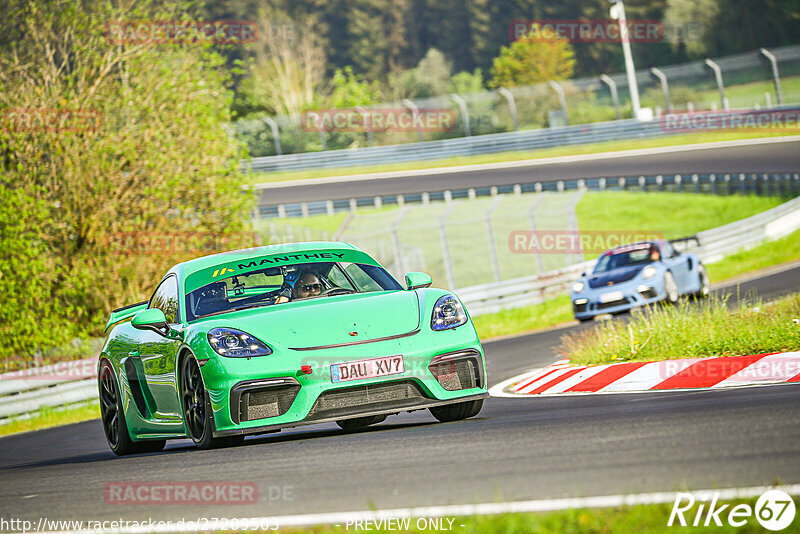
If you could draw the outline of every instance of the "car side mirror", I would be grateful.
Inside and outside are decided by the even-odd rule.
[[[136,314],[131,321],[133,327],[142,330],[152,330],[160,334],[164,335],[169,329],[164,312],[160,309],[156,308],[149,308],[151,309],[146,309]]]
[[[429,287],[433,281],[431,276],[425,273],[419,272],[410,272],[405,275],[405,279],[408,290],[412,290]]]

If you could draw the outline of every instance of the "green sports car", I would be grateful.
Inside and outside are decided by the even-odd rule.
[[[483,351],[466,309],[452,292],[429,287],[433,279],[424,273],[407,273],[405,289],[371,256],[347,243],[318,242],[267,246],[207,256],[175,265],[159,282],[150,300],[112,311],[106,330],[110,332],[99,359],[98,376],[102,421],[108,444],[117,455],[162,450],[166,439],[189,437],[201,449],[239,444],[246,435],[270,433],[288,427],[333,421],[346,431],[381,422],[389,415],[426,408],[440,421],[455,421],[476,415],[488,395]]]

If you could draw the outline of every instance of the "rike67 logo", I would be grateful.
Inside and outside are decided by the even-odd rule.
[[[782,490],[775,489],[767,491],[760,496],[753,507],[748,504],[720,504],[718,491],[711,494],[710,503],[708,498],[697,498],[691,493],[677,493],[668,521],[666,526],[697,527],[722,526],[726,524],[733,527],[742,527],[749,523],[753,518],[765,529],[772,531],[781,531],[791,525],[796,515],[796,509],[794,501],[790,495]]]

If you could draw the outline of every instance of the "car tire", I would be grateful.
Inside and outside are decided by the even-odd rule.
[[[694,294],[698,298],[705,298],[709,296],[710,292],[710,281],[705,268],[701,263],[697,269],[700,285],[700,289]]]
[[[678,288],[673,276],[670,271],[666,271],[664,275],[663,285],[664,285],[665,298],[664,300],[670,304],[674,304],[677,303],[679,296]]]
[[[385,415],[367,416],[358,418],[336,421],[337,425],[342,429],[346,431],[351,431],[360,429],[384,421],[387,417],[386,413]]]
[[[197,361],[192,355],[188,355],[182,359],[180,370],[180,389],[182,413],[187,435],[194,442],[196,447],[205,450],[240,445],[244,440],[244,435],[229,436],[218,438],[213,438],[213,427],[211,406],[208,393],[205,389]]]
[[[98,376],[98,384],[101,413],[101,420],[106,438],[112,452],[120,456],[139,453],[158,452],[164,448],[166,440],[158,440],[135,441],[131,439],[127,426],[121,399],[120,390],[111,363],[107,360],[102,360]]]
[[[483,407],[483,398],[478,400],[468,401],[460,403],[434,407],[428,409],[434,417],[441,422],[448,422],[462,420],[477,415]]]

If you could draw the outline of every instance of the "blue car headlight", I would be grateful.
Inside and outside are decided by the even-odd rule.
[[[652,266],[646,266],[642,271],[642,277],[646,279],[652,278],[657,272],[656,268]]]
[[[224,357],[252,357],[269,355],[273,352],[266,344],[251,335],[236,329],[228,328],[214,328],[208,332],[207,337],[209,343],[215,352]]]
[[[431,326],[432,330],[439,331],[457,327],[466,323],[467,319],[466,313],[462,305],[454,295],[445,295],[436,301],[432,315]]]

